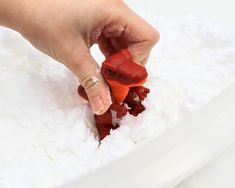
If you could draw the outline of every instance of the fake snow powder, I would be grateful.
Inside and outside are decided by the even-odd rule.
[[[153,50],[147,66],[149,73],[147,85],[152,91],[145,103],[147,110],[136,118],[128,116],[123,119],[121,127],[114,131],[99,144],[95,130],[93,116],[89,107],[78,96],[76,90],[79,82],[65,67],[42,54],[32,47],[17,34],[1,27],[0,34],[0,170],[0,188],[7,188],[48,188],[57,187],[75,177],[81,176],[90,170],[108,163],[131,150],[138,144],[162,133],[186,116],[198,110],[235,80],[235,39],[232,33],[225,27],[190,17],[177,20],[162,19],[151,22],[161,31],[161,41]],[[101,62],[103,58],[97,51],[93,51],[95,58]]]

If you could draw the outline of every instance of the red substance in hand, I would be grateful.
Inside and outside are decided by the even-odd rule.
[[[120,125],[116,122],[113,122],[113,116],[119,119],[123,117],[129,112],[131,115],[136,116],[145,110],[145,108],[141,102],[145,99],[150,91],[149,89],[142,86],[145,82],[148,75],[146,69],[142,66],[134,62],[132,58],[127,49],[124,49],[117,53],[110,56],[104,61],[102,65],[101,70],[102,75],[109,85],[110,87],[112,98],[112,104],[108,110],[104,114],[100,115],[94,115],[97,129],[101,140],[110,133],[110,130],[118,127]],[[87,96],[83,87],[80,85],[78,88],[79,95],[88,100]],[[126,104],[128,107],[127,109]]]

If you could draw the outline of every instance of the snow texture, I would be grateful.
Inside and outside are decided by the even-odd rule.
[[[188,115],[193,113],[201,108],[209,101],[220,93],[235,80],[235,35],[225,26],[193,17],[186,17],[181,19],[151,19],[151,23],[161,32],[161,39],[159,43],[153,50],[147,66],[149,77],[146,85],[151,89],[151,93],[145,103],[147,110],[136,118],[128,115],[121,121],[121,127],[114,131],[99,144],[94,123],[93,115],[87,103],[83,102],[77,93],[78,80],[63,66],[36,50],[18,34],[12,31],[2,28],[0,30],[0,149],[0,188],[54,188],[74,178],[82,175],[93,169],[108,163],[130,151],[137,145],[163,133],[167,134],[167,130]],[[91,51],[97,61],[102,62],[103,58],[96,48]]]

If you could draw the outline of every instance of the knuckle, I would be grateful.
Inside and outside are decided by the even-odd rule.
[[[160,39],[160,35],[159,31],[158,31],[154,29],[153,28],[153,32],[152,30],[150,37],[151,36],[150,40],[152,41],[153,45],[157,43]]]

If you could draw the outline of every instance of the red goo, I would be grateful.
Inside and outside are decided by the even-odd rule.
[[[101,140],[106,136],[109,135],[111,129],[115,129],[120,126],[118,121],[123,117],[129,112],[131,115],[136,116],[145,110],[145,108],[142,102],[147,96],[150,90],[142,85],[146,82],[146,80],[148,75],[146,69],[142,66],[134,62],[130,54],[127,49],[124,49],[119,52],[110,56],[104,61],[102,65],[101,70],[102,75],[107,82],[109,84],[112,98],[112,104],[108,110],[104,114],[100,115],[94,115],[95,120],[97,129]],[[78,92],[80,96],[88,100],[86,93],[83,87],[80,85],[78,88]]]

